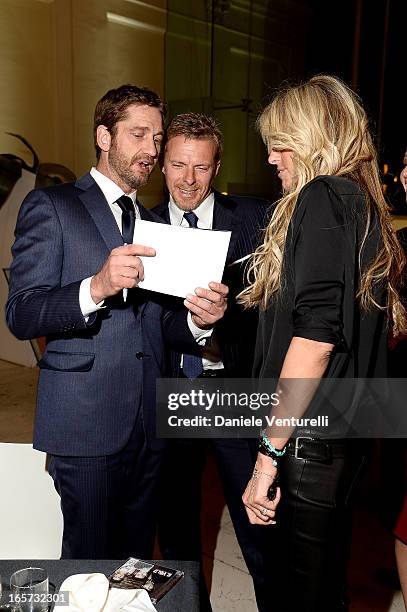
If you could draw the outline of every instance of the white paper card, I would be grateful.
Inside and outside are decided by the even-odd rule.
[[[135,223],[134,243],[152,247],[156,250],[156,257],[142,257],[145,275],[145,279],[138,286],[145,289],[185,298],[188,293],[193,293],[197,287],[207,288],[210,281],[221,282],[231,235],[231,231],[216,231],[182,227],[146,221],[137,219]]]

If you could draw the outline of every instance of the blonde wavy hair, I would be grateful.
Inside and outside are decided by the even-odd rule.
[[[383,195],[375,149],[369,129],[367,116],[356,94],[337,78],[326,75],[319,75],[298,86],[287,88],[279,92],[259,116],[257,124],[268,150],[289,150],[293,152],[294,175],[290,186],[277,203],[271,220],[265,231],[264,242],[254,253],[248,268],[249,286],[240,294],[239,299],[246,307],[259,306],[265,309],[270,299],[281,287],[283,254],[289,225],[300,191],[308,182],[320,175],[344,176],[357,182],[365,193],[366,209],[366,228],[360,251],[369,232],[372,218],[376,216],[380,227],[383,244],[375,259],[366,270],[362,271],[357,297],[362,309],[382,308],[375,298],[375,288],[384,283],[388,290],[388,308],[395,335],[407,331],[407,316],[399,295],[405,263],[405,257],[391,224],[389,208]]]

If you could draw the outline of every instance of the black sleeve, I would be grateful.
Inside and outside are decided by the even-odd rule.
[[[188,311],[182,304],[182,307],[171,309],[166,309],[163,318],[163,328],[165,340],[170,349],[183,353],[185,353],[201,355],[201,348],[195,339],[189,328],[188,322],[187,321]]]
[[[298,238],[295,243],[294,254],[295,298],[293,316],[293,335],[317,341],[331,343],[336,345],[342,340],[343,315],[342,310],[343,304],[345,269],[346,229],[340,200],[323,181],[315,181],[305,188],[299,199],[293,222],[298,224]]]

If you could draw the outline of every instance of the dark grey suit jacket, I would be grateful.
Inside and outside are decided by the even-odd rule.
[[[21,340],[46,336],[47,348],[39,364],[40,373],[35,424],[34,445],[37,449],[60,455],[94,456],[112,454],[124,447],[131,434],[139,409],[143,408],[143,423],[151,446],[160,447],[163,442],[155,440],[155,380],[165,369],[165,343],[179,350],[190,349],[195,343],[187,324],[185,309],[170,310],[163,296],[139,289],[129,290],[127,302],[123,302],[121,294],[106,301],[106,307],[91,316],[86,323],[79,306],[79,289],[82,280],[95,274],[103,265],[112,249],[124,244],[113,214],[92,175],[88,174],[73,183],[32,191],[22,204],[17,223],[6,315],[10,330]],[[139,205],[141,218],[162,223],[160,218]]]

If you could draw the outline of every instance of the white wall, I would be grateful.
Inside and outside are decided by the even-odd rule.
[[[0,58],[0,72],[3,86],[0,98],[0,152],[18,154],[31,163],[32,157],[23,145],[4,132],[20,133],[32,144],[42,163],[51,162],[65,165],[78,176],[86,172],[95,161],[95,152],[93,146],[93,115],[96,102],[109,89],[127,82],[147,87],[164,94],[164,45],[167,15],[165,0],[0,0],[0,39],[3,43]],[[162,177],[157,167],[147,187],[140,190],[140,199],[149,206],[156,205],[162,197]]]
[[[22,170],[22,176],[16,183],[13,188],[6,201],[0,209],[0,306],[3,310],[8,294],[8,284],[2,270],[4,268],[9,268],[11,261],[11,248],[14,241],[14,231],[18,213],[21,203],[29,191],[34,188],[35,180],[35,175],[29,171]],[[4,316],[2,311],[0,318],[0,359],[31,367],[35,365],[36,361],[34,353],[29,341],[19,341],[11,334],[6,325]]]
[[[1,488],[0,505],[0,559],[56,559],[60,558],[62,535],[62,516],[59,504],[59,497],[54,488],[52,479],[46,471],[45,466],[46,455],[41,452],[34,450],[30,444],[22,444],[0,443],[0,484]]]

